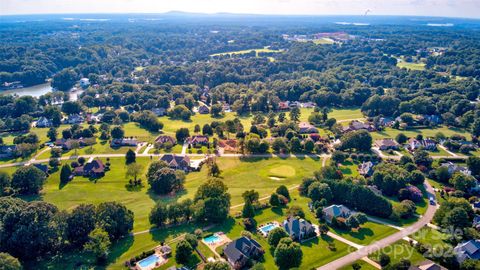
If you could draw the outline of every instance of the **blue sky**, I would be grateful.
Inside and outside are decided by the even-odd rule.
[[[62,13],[157,13],[175,10],[190,12],[212,13],[221,12],[260,14],[297,14],[320,15],[362,15],[368,10],[371,15],[413,15],[480,18],[480,0],[0,0],[0,14],[39,14]]]

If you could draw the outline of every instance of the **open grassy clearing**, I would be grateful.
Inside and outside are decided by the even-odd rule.
[[[368,263],[362,260],[361,260],[354,262],[359,265],[360,265],[361,269],[364,270],[374,270],[378,269]],[[354,264],[352,264],[341,268],[339,269],[341,270],[350,270],[354,269],[352,265]]]
[[[404,134],[408,137],[415,137],[421,133],[424,137],[433,137],[439,132],[443,133],[445,136],[449,137],[455,134],[459,134],[467,137],[470,137],[469,133],[463,129],[455,128],[451,128],[444,126],[440,126],[442,127],[423,129],[415,129],[399,130],[391,128],[386,128],[382,131],[374,132],[371,133],[373,139],[394,138],[400,133]]]
[[[372,243],[376,240],[382,239],[389,235],[393,234],[399,231],[391,227],[385,225],[372,222],[368,222],[363,224],[360,229],[356,231],[354,230],[343,230],[335,228],[330,227],[330,230],[334,233],[342,237],[355,243],[363,245],[367,245]]]
[[[405,68],[409,70],[421,71],[425,70],[426,63],[417,63],[401,61],[398,61],[397,63],[397,67],[401,68]]]
[[[280,53],[284,51],[282,50],[274,50],[269,48],[269,46],[267,46],[263,48],[251,49],[243,50],[227,52],[222,53],[218,53],[209,55],[213,57],[218,56],[230,55],[228,56],[239,55],[248,54],[252,52],[253,51],[255,51],[256,57],[259,57],[259,53]]]
[[[425,227],[410,236],[411,238],[416,240],[421,243],[426,245],[430,245],[434,248],[443,247],[450,247],[452,246],[448,243],[444,241],[448,239],[448,235],[429,227]]]
[[[330,45],[335,43],[335,41],[329,38],[323,38],[319,39],[315,39],[313,42],[315,43],[313,44],[322,45]]]
[[[384,248],[368,256],[371,259],[378,262],[378,259],[381,253],[389,255],[391,259],[391,263],[389,264],[394,264],[399,262],[403,259],[410,260],[412,264],[417,264],[425,259],[422,254],[418,253],[407,241],[401,240],[391,245]]]

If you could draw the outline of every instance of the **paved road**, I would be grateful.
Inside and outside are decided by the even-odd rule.
[[[375,242],[367,246],[365,246],[345,256],[320,267],[316,270],[326,270],[339,269],[365,257],[372,253],[390,245],[416,232],[425,226],[429,224],[433,217],[437,207],[429,204],[427,210],[423,216],[415,223],[409,226],[404,228],[400,231]],[[424,183],[425,187],[430,196],[434,196],[434,192],[432,186],[427,182]]]

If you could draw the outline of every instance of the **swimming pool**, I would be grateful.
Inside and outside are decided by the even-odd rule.
[[[203,239],[205,243],[209,244],[209,245],[217,243],[221,241],[221,239],[217,234],[213,234],[213,235],[207,237]]]
[[[155,265],[159,259],[160,258],[156,255],[154,254],[138,262],[139,266],[143,268],[151,267]]]
[[[279,224],[271,223],[266,225],[265,225],[259,228],[261,231],[265,236],[268,235],[269,232],[274,229],[280,226],[277,225]]]

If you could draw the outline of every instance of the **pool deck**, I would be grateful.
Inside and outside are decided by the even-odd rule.
[[[152,270],[157,268],[164,264],[169,260],[160,255],[155,253],[146,258],[143,259],[136,263],[136,269],[141,270]],[[157,256],[157,260],[155,264],[151,264],[148,266],[144,267],[140,266],[140,262],[150,257],[151,256]]]
[[[216,252],[216,248],[232,241],[229,237],[222,232],[218,232],[214,234],[218,235],[216,236],[222,239],[221,240],[217,242],[210,244],[209,244],[202,239],[202,242],[214,253],[216,257],[223,261],[222,257]]]
[[[279,222],[275,221],[271,221],[273,222],[268,222],[259,226],[257,230],[262,236],[267,237],[269,232],[271,231],[271,230],[268,232],[265,232],[261,229],[263,228],[270,225],[274,225],[276,227],[272,229],[272,230],[276,228],[279,227],[281,227]]]

